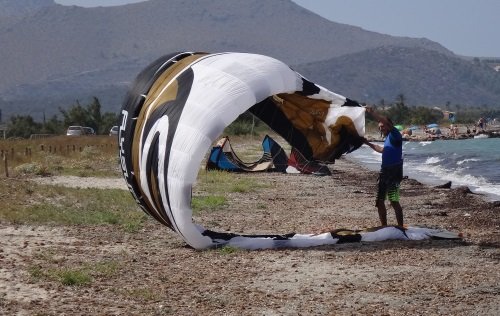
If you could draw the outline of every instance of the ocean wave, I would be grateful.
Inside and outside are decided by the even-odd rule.
[[[477,176],[466,173],[467,169],[463,168],[448,169],[440,165],[435,165],[412,163],[407,163],[405,169],[408,176],[426,184],[438,184],[447,181],[451,181],[453,186],[467,186],[474,192],[488,194],[490,198],[495,199],[500,198],[500,185],[490,182],[481,176]]]
[[[490,198],[500,200],[500,170],[498,166],[500,162],[500,139],[473,140],[461,140],[414,142],[405,142],[403,146],[404,161],[404,171],[405,175],[428,185],[437,185],[448,181],[452,181],[453,186],[468,186],[473,192],[484,193]],[[382,156],[364,144],[363,146],[349,155],[361,164],[371,170],[379,170]]]
[[[438,157],[430,157],[426,159],[425,164],[435,164],[443,161],[444,160]]]
[[[465,163],[472,162],[476,162],[480,161],[480,159],[474,158],[468,158],[470,159],[466,159],[458,161],[457,162],[456,164],[459,165],[461,165]]]
[[[424,146],[434,143],[431,141],[422,141],[417,143],[419,143],[419,145]]]

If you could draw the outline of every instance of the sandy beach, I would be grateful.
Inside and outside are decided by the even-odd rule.
[[[312,248],[256,251],[192,250],[173,232],[151,219],[139,233],[127,233],[113,226],[27,226],[0,222],[0,314],[7,315],[370,315],[500,315],[500,203],[484,201],[480,195],[467,193],[466,188],[441,189],[425,186],[411,179],[405,179],[402,184],[401,200],[407,224],[443,228],[464,234],[463,240],[391,241],[347,244]],[[322,177],[273,173],[235,174],[236,177],[250,177],[267,187],[248,193],[227,193],[228,205],[216,211],[201,212],[193,219],[207,228],[242,233],[307,233],[339,228],[359,229],[378,225],[378,218],[374,203],[376,173],[368,171],[343,158],[331,167],[332,176]],[[116,272],[94,277],[90,284],[83,286],[67,286],[56,282],[32,279],[30,272],[35,267],[45,270],[56,267],[93,265],[97,262],[114,262]],[[394,213],[389,209],[389,223],[395,223]],[[116,186],[116,179],[109,182]]]

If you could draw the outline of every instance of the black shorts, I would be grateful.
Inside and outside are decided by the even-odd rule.
[[[377,196],[377,200],[385,200],[387,196],[391,202],[399,202],[399,192],[400,184],[403,178],[403,163],[399,164],[381,168],[377,182],[378,186]]]

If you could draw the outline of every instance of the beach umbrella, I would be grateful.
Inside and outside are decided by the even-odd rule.
[[[404,128],[404,126],[402,125],[395,125],[394,127],[400,131],[402,131]]]
[[[439,127],[439,125],[435,123],[427,125],[427,128],[435,128]]]
[[[412,126],[408,128],[411,130],[417,130],[420,128],[417,126]]]

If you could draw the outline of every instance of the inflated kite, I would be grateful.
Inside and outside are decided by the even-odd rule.
[[[151,64],[139,74],[127,96],[122,109],[119,142],[121,167],[129,188],[141,208],[157,220],[175,231],[193,248],[201,249],[229,244],[244,248],[299,247],[335,243],[339,241],[335,232],[318,235],[240,235],[231,233],[210,231],[193,222],[191,204],[192,186],[196,179],[201,162],[214,141],[220,136],[224,129],[242,113],[248,110],[268,125],[286,140],[308,160],[331,163],[342,155],[360,147],[364,133],[364,108],[354,101],[332,92],[307,80],[284,63],[267,56],[242,53],[221,53],[215,54],[183,52],[164,56]]]

